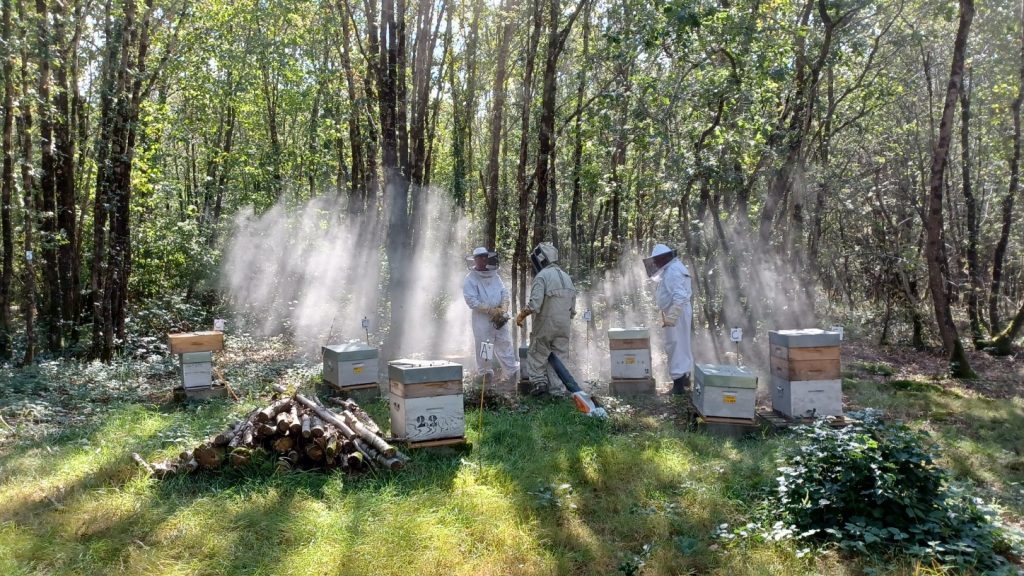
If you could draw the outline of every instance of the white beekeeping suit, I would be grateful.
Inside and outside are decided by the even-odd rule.
[[[527,359],[527,367],[531,383],[531,393],[535,395],[551,392],[550,384],[561,382],[548,361],[549,354],[554,352],[563,362],[567,360],[569,349],[570,322],[575,313],[576,290],[569,275],[556,264],[558,257],[557,249],[550,243],[545,242],[538,245],[530,256],[537,272],[532,285],[528,304],[517,316],[516,323],[521,327],[527,315],[536,314],[532,328]]]
[[[510,296],[498,272],[496,264],[487,264],[496,261],[496,255],[485,248],[479,247],[474,250],[473,257],[474,265],[466,276],[463,286],[464,299],[472,312],[472,327],[475,343],[475,352],[478,373],[493,369],[480,356],[482,342],[489,341],[493,344],[493,355],[502,372],[501,379],[509,379],[515,376],[519,369],[519,360],[513,350],[511,334],[506,313],[510,300]]]
[[[670,376],[673,381],[673,394],[680,394],[689,387],[693,364],[691,343],[692,321],[692,282],[688,270],[671,249],[663,244],[657,244],[652,251],[651,257],[645,260],[645,265],[653,280],[657,283],[655,301],[661,311],[663,320],[664,344],[668,359]]]

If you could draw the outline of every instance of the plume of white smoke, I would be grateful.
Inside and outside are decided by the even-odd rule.
[[[221,279],[235,309],[237,324],[263,335],[288,334],[307,351],[317,351],[320,345],[366,338],[361,322],[365,316],[370,322],[370,344],[380,346],[390,328],[388,306],[395,306],[395,321],[403,323],[402,338],[395,348],[398,355],[471,361],[473,348],[469,312],[463,300],[461,286],[466,270],[466,225],[440,193],[424,191],[424,225],[419,228],[413,247],[411,283],[400,293],[391,294],[392,302],[385,302],[386,244],[385,226],[378,214],[349,215],[337,197],[318,197],[297,208],[280,203],[259,216],[245,209],[235,218],[235,230],[226,250]]]

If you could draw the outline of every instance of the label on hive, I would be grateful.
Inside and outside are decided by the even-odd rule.
[[[735,394],[723,394],[723,402],[727,404],[735,404],[737,400],[737,398]]]

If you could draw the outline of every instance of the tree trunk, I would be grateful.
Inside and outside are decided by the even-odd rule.
[[[504,0],[501,11],[504,20],[498,52],[493,90],[493,98],[490,118],[489,147],[487,179],[485,227],[485,245],[492,249],[497,249],[497,221],[499,202],[500,149],[506,93],[506,80],[508,73],[508,64],[511,41],[515,30],[515,19],[512,15],[516,10],[516,0]],[[512,259],[514,264],[520,257],[517,253]]]
[[[22,365],[28,365],[34,362],[36,347],[35,317],[36,313],[36,276],[34,259],[27,256],[34,251],[34,240],[35,214],[32,190],[34,186],[34,178],[32,168],[32,120],[31,103],[29,98],[22,98],[20,104],[19,134],[21,149],[21,161],[22,197],[24,208],[24,247],[26,258],[24,270],[25,300],[24,305],[26,341]],[[29,93],[28,49],[23,43],[21,53],[21,91],[23,95]],[[22,2],[18,0],[18,19],[25,22]]]
[[[580,273],[580,264],[583,260],[583,254],[584,222],[580,214],[582,200],[582,174],[583,140],[582,130],[583,102],[587,81],[587,67],[585,63],[589,60],[589,45],[591,8],[588,4],[583,19],[581,64],[578,71],[577,100],[576,104],[573,135],[574,141],[573,151],[572,186],[572,192],[569,221],[570,229],[570,272],[576,275]]]
[[[40,226],[42,233],[41,252],[46,291],[44,303],[47,349],[52,352],[58,352],[63,346],[61,335],[63,324],[61,305],[62,294],[57,256],[56,191],[53,118],[53,108],[51,100],[51,47],[53,43],[48,26],[49,14],[46,0],[36,0],[37,23],[38,77],[37,93],[40,147],[40,161],[39,194],[41,213]]]
[[[943,272],[943,264],[945,253],[942,236],[943,224],[943,182],[951,137],[953,118],[962,82],[966,46],[970,27],[974,14],[973,0],[960,0],[960,18],[954,46],[950,75],[938,135],[933,154],[929,183],[929,194],[927,212],[925,221],[927,236],[925,255],[928,263],[928,279],[937,323],[945,351],[950,355],[950,373],[960,379],[974,376],[960,340],[947,299],[946,282]]]
[[[0,172],[0,238],[2,238],[2,268],[0,268],[0,360],[5,360],[11,357],[11,337],[12,329],[10,313],[11,289],[13,278],[13,227],[11,209],[14,181],[13,177],[14,151],[12,138],[13,134],[14,100],[13,65],[14,52],[10,47],[14,45],[11,20],[12,0],[3,0],[2,29],[0,29],[0,39],[7,48],[2,64],[4,89],[2,116],[3,120],[2,131],[2,172]],[[29,197],[29,191],[24,196]]]
[[[1021,149],[1021,109],[1024,98],[1024,29],[1021,30],[1021,44],[1020,71],[1017,96],[1012,103],[1013,126],[1012,155],[1009,162],[1010,172],[1010,179],[1008,192],[1004,199],[1002,210],[1002,229],[994,252],[991,287],[989,297],[989,319],[991,333],[1000,332],[1001,322],[999,308],[999,302],[1001,297],[1003,268],[1013,221],[1013,211],[1015,198],[1018,193]],[[1022,6],[1021,25],[1024,26],[1024,6]]]
[[[520,145],[516,176],[516,188],[518,203],[516,238],[512,268],[512,282],[518,295],[518,310],[525,306],[526,296],[526,281],[530,264],[528,253],[527,241],[530,192],[530,186],[526,178],[526,171],[529,149],[529,131],[531,107],[533,98],[533,75],[543,16],[539,0],[531,0],[529,13],[533,26],[528,42],[522,85]],[[521,335],[525,337],[525,325]]]
[[[960,95],[961,109],[961,155],[962,185],[965,201],[968,238],[966,252],[969,281],[969,286],[967,298],[967,305],[972,335],[972,340],[976,343],[984,337],[981,319],[979,296],[982,290],[981,275],[978,257],[978,242],[979,238],[977,205],[972,186],[969,130],[970,120],[970,102],[969,87],[966,83]]]
[[[363,146],[357,93],[351,60],[351,33],[349,19],[344,11],[341,15],[342,34],[341,55],[343,71],[345,75],[348,98],[348,117],[347,117],[349,141],[351,149],[351,176],[348,188],[348,213],[353,214],[362,214],[366,208],[366,185],[365,166],[363,156]],[[344,153],[339,147],[339,164],[343,162]],[[342,192],[341,181],[338,185],[340,194]]]
[[[79,259],[74,239],[77,235],[76,209],[77,205],[74,130],[70,95],[78,93],[78,79],[76,73],[68,74],[69,68],[74,69],[72,62],[77,56],[80,33],[82,25],[77,2],[75,2],[75,25],[71,39],[65,39],[64,21],[69,18],[67,5],[56,1],[53,5],[54,19],[54,34],[58,42],[66,43],[56,64],[54,71],[57,86],[54,100],[56,115],[54,125],[55,173],[57,200],[57,235],[59,242],[57,253],[58,276],[61,295],[62,329],[60,338],[74,340],[77,332],[74,328],[78,321],[80,280],[78,271]]]

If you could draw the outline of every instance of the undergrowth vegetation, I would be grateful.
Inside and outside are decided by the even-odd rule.
[[[468,448],[412,451],[406,470],[355,475],[276,471],[272,458],[240,469],[181,476],[162,481],[147,478],[129,458],[136,451],[151,461],[174,456],[269,399],[271,383],[316,394],[319,368],[315,358],[302,357],[284,340],[233,336],[216,363],[238,397],[198,404],[170,402],[174,365],[158,353],[105,365],[55,361],[30,369],[0,368],[4,391],[0,405],[0,574],[344,574],[348,575],[609,574],[940,574],[1014,570],[1015,555],[1012,525],[1024,518],[1024,468],[1019,451],[1024,410],[1019,400],[993,400],[900,376],[907,382],[850,378],[843,383],[849,406],[877,406],[908,423],[905,428],[865,417],[862,425],[839,430],[823,427],[735,440],[692,431],[685,423],[683,403],[661,400],[648,404],[608,403],[613,416],[607,423],[583,417],[562,399],[487,404],[480,430],[476,402],[466,404]],[[362,404],[384,428],[388,427],[388,403],[365,400]]]

